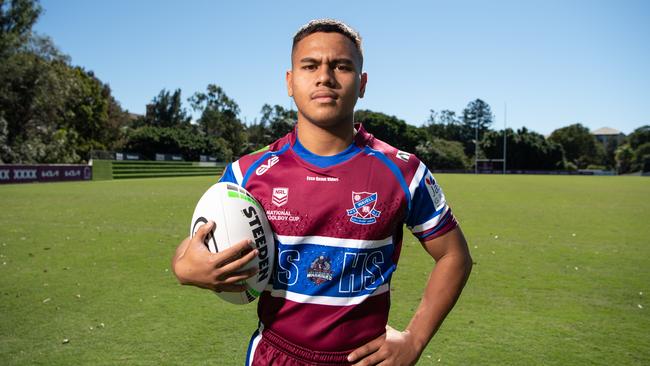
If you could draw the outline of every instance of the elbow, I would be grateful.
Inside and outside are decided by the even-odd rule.
[[[466,280],[469,276],[472,270],[474,262],[471,256],[468,251],[464,259],[463,266],[465,276]]]

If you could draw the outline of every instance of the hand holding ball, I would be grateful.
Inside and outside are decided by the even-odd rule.
[[[242,240],[248,239],[257,250],[257,255],[245,265],[240,268],[246,255],[229,263],[222,263],[224,271],[227,269],[231,271],[242,272],[253,269],[257,270],[256,274],[243,282],[246,289],[240,292],[220,292],[216,294],[223,299],[234,304],[245,304],[251,302],[263,291],[271,277],[274,260],[275,245],[271,228],[261,205],[243,188],[231,183],[217,183],[208,189],[198,202],[193,215],[190,231],[190,236],[201,235],[205,236],[203,242],[210,252],[224,254],[223,258],[229,258],[236,257],[241,250]],[[199,234],[199,229],[209,221],[213,221],[216,225],[210,228],[207,233],[204,228]]]

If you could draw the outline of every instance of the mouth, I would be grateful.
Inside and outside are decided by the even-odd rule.
[[[311,99],[318,102],[323,103],[331,103],[337,100],[339,96],[335,93],[327,91],[318,91],[311,94]]]

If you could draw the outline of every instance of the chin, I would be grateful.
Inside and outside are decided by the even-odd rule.
[[[322,127],[330,127],[335,126],[346,123],[351,123],[352,119],[353,113],[345,114],[337,113],[334,111],[318,111],[320,112],[309,114],[305,114],[305,119],[317,126]]]

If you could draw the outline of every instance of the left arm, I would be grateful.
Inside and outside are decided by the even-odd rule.
[[[372,341],[358,348],[348,356],[348,360],[360,366],[380,364],[385,365],[411,365],[415,364],[426,346],[455,304],[469,276],[472,266],[472,261],[467,244],[459,226],[449,232],[423,243],[423,247],[435,260],[436,264],[430,275],[420,303],[415,313],[405,331],[400,332],[388,326],[386,333]]]

